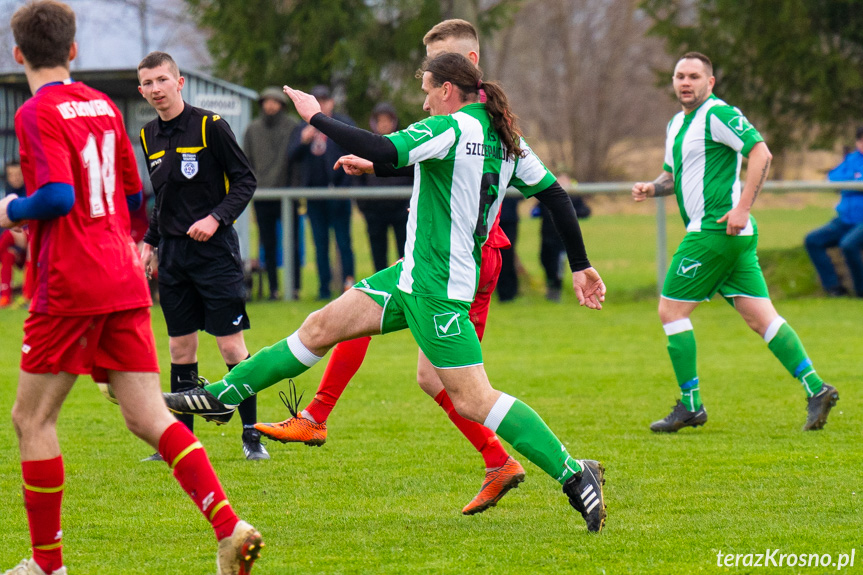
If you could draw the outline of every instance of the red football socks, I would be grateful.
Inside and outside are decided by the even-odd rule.
[[[45,573],[49,574],[63,566],[62,553],[61,506],[64,484],[64,470],[62,456],[47,460],[23,461],[22,467],[24,502],[29,522],[33,559]]]
[[[362,364],[372,338],[367,336],[339,343],[333,351],[315,396],[306,409],[318,424],[326,421],[349,382],[359,369]]]
[[[446,391],[442,390],[434,399],[441,407],[459,430],[481,454],[487,468],[496,468],[504,465],[509,456],[493,431],[478,423],[467,419],[459,415],[455,409]]]
[[[176,422],[167,428],[159,440],[158,451],[172,469],[176,479],[212,525],[218,540],[230,536],[238,520],[230,505],[203,447],[194,435],[180,422]]]

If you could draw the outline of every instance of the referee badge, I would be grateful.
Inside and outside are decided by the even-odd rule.
[[[196,154],[182,153],[181,172],[187,179],[191,179],[198,173],[199,165]]]

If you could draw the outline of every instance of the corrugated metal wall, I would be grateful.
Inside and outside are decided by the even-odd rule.
[[[135,70],[109,70],[87,71],[75,70],[73,78],[107,94],[117,105],[124,117],[128,134],[135,150],[139,172],[146,188],[151,192],[143,155],[139,143],[139,132],[144,125],[157,117],[155,111],[142,97],[137,89],[137,75]],[[193,71],[181,71],[187,80],[183,90],[184,100],[191,105],[207,109],[222,116],[229,123],[239,143],[250,121],[257,98],[257,92]],[[0,160],[1,164],[18,156],[18,144],[14,129],[14,116],[16,111],[30,96],[29,87],[23,73],[0,75]],[[243,256],[249,257],[249,215],[247,209],[236,223]]]

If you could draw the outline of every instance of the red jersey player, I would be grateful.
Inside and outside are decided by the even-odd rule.
[[[417,381],[421,388],[440,405],[453,423],[483,457],[486,469],[486,473],[480,492],[463,508],[462,513],[469,515],[479,513],[495,505],[506,493],[524,480],[525,472],[521,464],[507,453],[494,432],[480,424],[466,419],[457,413],[434,368],[420,350],[417,371]],[[275,424],[260,423],[255,426],[263,435],[284,442],[303,442],[309,445],[322,445],[326,440],[326,420],[350,380],[362,364],[371,339],[366,337],[340,343],[335,347],[315,396],[306,409],[296,414],[297,406],[290,406],[293,417]],[[500,249],[508,249],[511,244],[496,220],[482,249],[478,288],[468,314],[480,340],[484,334],[491,296],[497,284],[501,266]],[[463,20],[445,20],[433,27],[423,39],[429,58],[448,52],[461,53],[477,66],[479,59],[479,46],[477,33],[472,24]]]
[[[5,573],[17,575],[64,575],[60,513],[64,482],[64,470],[56,429],[59,411],[78,375],[87,374],[111,384],[129,429],[160,452],[178,481],[214,527],[219,544],[219,574],[248,573],[259,552],[262,537],[251,525],[236,518],[203,448],[193,434],[171,416],[161,398],[157,359],[149,312],[151,303],[142,265],[129,234],[129,207],[141,202],[141,187],[130,143],[118,108],[107,96],[69,78],[69,63],[77,54],[75,14],[66,4],[52,0],[29,2],[14,13],[11,23],[15,41],[14,58],[24,69],[33,96],[19,110],[14,118],[28,197],[7,196],[0,203],[0,227],[9,228],[28,222],[33,264],[29,271],[34,293],[25,325],[17,397],[12,413],[22,460],[23,490],[34,556]]]

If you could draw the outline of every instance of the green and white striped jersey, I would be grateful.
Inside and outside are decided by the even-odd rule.
[[[726,231],[726,224],[716,222],[739,203],[742,187],[739,176],[743,156],[748,156],[752,146],[764,140],[738,108],[729,105],[712,94],[700,107],[689,113],[679,112],[668,124],[665,151],[664,170],[673,174],[675,192],[681,214],[688,232],[701,231]],[[740,235],[753,235],[755,231],[754,219],[750,216],[750,223],[742,230]]]
[[[397,168],[415,164],[414,186],[411,198],[403,269],[397,287],[406,293],[472,302],[477,288],[482,245],[488,237],[488,231],[498,214],[505,190],[511,184],[528,197],[549,187],[556,179],[522,141],[522,147],[528,152],[524,158],[508,159],[483,103],[467,105],[452,115],[432,116],[387,136],[398,150]]]

